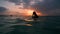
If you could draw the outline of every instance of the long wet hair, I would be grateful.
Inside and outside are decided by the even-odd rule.
[[[38,16],[35,11],[34,11],[32,15],[32,18],[38,18]]]

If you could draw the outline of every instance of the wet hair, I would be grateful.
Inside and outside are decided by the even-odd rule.
[[[35,18],[38,18],[38,16],[34,10],[33,15],[35,15],[31,17]]]

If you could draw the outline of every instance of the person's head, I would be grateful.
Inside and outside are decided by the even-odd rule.
[[[34,10],[33,14],[37,13],[35,12]]]

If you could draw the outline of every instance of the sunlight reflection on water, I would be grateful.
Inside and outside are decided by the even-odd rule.
[[[60,17],[47,17],[47,19],[45,17],[41,17],[42,18],[36,19],[40,21],[34,21],[32,19],[26,18],[26,21],[24,19],[21,19],[20,18],[18,19],[14,17],[14,19],[10,19],[10,17],[0,17],[0,34],[5,34],[8,33],[8,34],[15,34],[15,33],[18,34],[18,33],[21,34],[21,33],[24,33],[25,34],[25,33],[28,33],[28,34],[38,34],[38,33],[41,34],[42,33],[42,34],[52,34],[55,33],[57,30],[59,33],[60,31],[58,31],[58,30],[60,30],[60,27],[59,26],[60,26],[60,19],[59,19]],[[58,25],[56,26],[56,24]],[[56,29],[58,29],[56,30]],[[11,22],[10,22],[11,21]],[[12,33],[13,32],[13,33]],[[43,33],[44,32],[44,33]]]

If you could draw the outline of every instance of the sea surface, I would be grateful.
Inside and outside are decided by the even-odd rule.
[[[60,16],[41,16],[37,19],[35,20],[29,19],[25,20],[27,19],[23,20],[25,19],[21,19],[17,17],[12,17],[0,16],[0,34],[60,34]]]

